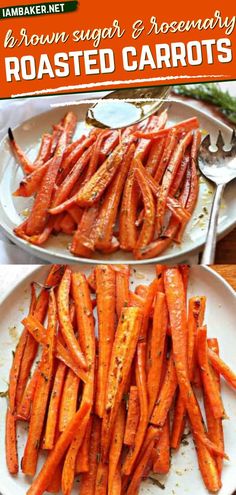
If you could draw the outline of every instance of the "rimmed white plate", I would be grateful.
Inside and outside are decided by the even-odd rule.
[[[222,278],[209,268],[199,266],[191,267],[189,287],[189,295],[207,295],[206,322],[208,326],[208,336],[218,338],[222,357],[232,368],[236,369],[235,348],[235,338],[236,294],[228,284]],[[0,304],[0,319],[1,323],[0,342],[0,390],[6,390],[13,351],[16,345],[21,329],[20,321],[27,310],[29,299],[29,281],[35,281],[42,282],[49,267],[41,266],[21,281],[12,289]],[[203,483],[198,468],[195,450],[190,435],[187,439],[188,445],[181,445],[179,452],[172,455],[170,475],[163,477],[157,477],[165,487],[164,493],[171,495],[195,494],[204,495],[208,493]],[[235,473],[236,465],[236,393],[232,390],[222,380],[222,394],[225,407],[229,419],[224,422],[225,444],[225,449],[231,460],[224,463],[222,479],[223,487],[220,491],[219,495],[231,495],[236,487]],[[12,478],[8,473],[5,462],[4,446],[6,399],[2,398],[0,402],[0,494],[5,495],[24,495],[30,485],[30,480],[22,474]],[[149,283],[155,275],[154,266],[149,264],[132,271],[132,287],[141,283]],[[156,495],[161,491],[150,479],[142,483],[141,495]],[[18,438],[20,459],[22,455],[26,433],[24,424],[18,428]],[[89,268],[85,265],[79,264],[72,269],[89,273]],[[72,495],[78,494],[78,486],[76,482]]]
[[[188,225],[181,245],[174,244],[158,257],[148,260],[137,261],[132,258],[132,254],[119,251],[111,255],[100,254],[96,252],[93,259],[74,257],[68,249],[68,245],[71,241],[71,237],[64,234],[53,236],[41,247],[32,245],[17,237],[13,232],[13,228],[21,223],[26,218],[22,215],[32,205],[32,198],[13,198],[12,193],[17,189],[19,182],[23,176],[20,168],[16,163],[10,151],[7,136],[2,142],[0,146],[1,161],[0,166],[0,227],[13,242],[32,255],[51,262],[72,263],[82,262],[87,263],[108,261],[112,263],[124,262],[136,264],[142,264],[152,262],[168,262],[176,259],[185,261],[189,255],[200,250],[205,241],[210,208],[212,202],[213,192],[212,186],[200,177],[200,190],[198,202],[193,216]],[[52,124],[60,120],[67,110],[72,109],[78,116],[77,136],[83,132],[89,132],[84,123],[84,118],[89,105],[84,104],[63,108],[56,108],[31,119],[21,125],[13,131],[17,141],[28,154],[29,158],[34,159],[38,150],[41,133],[50,131]],[[226,141],[230,141],[232,131],[228,126],[183,102],[173,101],[169,108],[169,120],[172,124],[195,115],[199,118],[201,129],[206,130],[215,139],[220,128]],[[218,227],[218,236],[222,237],[236,226],[236,181],[227,186],[224,196],[224,203],[221,209]]]

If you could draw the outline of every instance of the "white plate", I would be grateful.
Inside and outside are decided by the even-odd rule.
[[[189,288],[189,295],[207,295],[206,322],[208,326],[208,336],[218,338],[223,359],[232,367],[236,369],[235,348],[235,327],[236,295],[230,286],[219,276],[208,268],[197,266],[191,268]],[[27,309],[29,301],[29,282],[33,280],[42,282],[49,267],[40,267],[17,285],[1,303],[0,310],[1,331],[0,336],[0,390],[6,390],[7,386],[10,365],[12,360],[12,351],[15,347],[21,330],[20,322]],[[180,495],[189,494],[208,495],[198,470],[195,450],[190,437],[188,437],[189,445],[181,446],[179,452],[172,455],[172,464],[169,476],[159,478],[164,484],[166,489],[163,493],[169,495]],[[220,491],[219,495],[231,495],[236,486],[235,474],[236,466],[236,394],[222,381],[222,392],[225,408],[230,420],[224,421],[225,443],[225,449],[230,458],[230,462],[225,462],[223,473],[223,487]],[[21,474],[12,478],[7,471],[5,462],[4,447],[6,399],[0,399],[0,494],[5,495],[24,495],[29,487],[29,479]],[[149,264],[139,268],[132,275],[132,287],[141,283],[147,283],[154,278],[154,266]],[[161,490],[149,481],[142,483],[141,495],[157,495]],[[20,459],[23,451],[25,432],[23,426],[18,428]],[[79,265],[72,268],[89,274],[89,269],[84,265]],[[78,494],[78,486],[77,482],[72,495]]]
[[[25,219],[22,214],[32,203],[32,198],[14,198],[11,193],[17,189],[19,182],[23,177],[21,169],[16,164],[9,149],[8,139],[4,138],[0,147],[1,160],[0,169],[0,227],[11,240],[32,255],[51,262],[70,263],[76,263],[80,261],[86,263],[96,262],[101,263],[108,259],[110,263],[125,262],[139,264],[157,261],[161,263],[175,259],[186,260],[189,254],[200,250],[205,241],[207,225],[213,190],[211,186],[201,179],[199,199],[193,216],[188,225],[181,245],[174,244],[156,259],[138,261],[132,259],[132,254],[119,251],[111,255],[95,254],[93,259],[74,257],[67,248],[72,238],[63,234],[53,236],[41,247],[32,245],[17,237],[13,232],[13,228],[18,225]],[[34,159],[39,145],[40,137],[43,132],[50,132],[52,124],[60,120],[66,112],[66,108],[56,108],[48,112],[41,114],[29,120],[15,129],[14,134],[17,141],[27,153],[30,159]],[[201,128],[210,133],[214,140],[217,135],[220,128],[225,138],[229,143],[231,136],[231,129],[219,121],[188,105],[179,101],[171,103],[169,110],[169,122],[174,123],[196,115],[199,119]],[[236,224],[236,181],[227,186],[224,197],[224,203],[221,209],[218,230],[219,237],[227,234]],[[79,124],[76,132],[77,136],[84,131],[88,132],[88,127],[85,127],[84,118],[88,108],[88,104],[82,104],[70,107],[77,115]]]

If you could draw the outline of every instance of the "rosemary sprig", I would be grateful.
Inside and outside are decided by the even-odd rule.
[[[223,91],[217,83],[200,83],[202,84],[184,85],[178,85],[173,87],[173,91],[177,94],[182,95],[200,100],[209,102],[217,107],[226,118],[231,122],[236,125],[236,97],[230,95],[228,91]]]

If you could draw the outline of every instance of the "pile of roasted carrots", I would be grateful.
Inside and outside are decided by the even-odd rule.
[[[65,266],[53,266],[38,293],[35,283],[31,285],[32,297],[28,315],[22,321],[24,328],[14,355],[9,384],[9,398],[6,422],[6,460],[10,474],[18,473],[17,432],[17,421],[28,422],[28,435],[21,464],[22,472],[34,478],[27,495],[40,495],[44,492],[70,494],[76,476],[80,475],[79,495],[137,495],[142,480],[151,472],[164,474],[170,470],[170,449],[179,449],[186,422],[189,423],[196,448],[199,467],[205,485],[211,493],[220,490],[223,458],[226,458],[222,422],[225,416],[220,389],[220,374],[235,390],[236,374],[220,359],[217,339],[207,339],[207,330],[204,324],[205,296],[196,296],[187,301],[188,266],[168,268],[157,265],[155,278],[150,285],[140,285],[131,291],[129,267],[100,265],[95,268],[88,277]],[[195,394],[195,386],[203,396],[206,416],[206,425]],[[48,452],[48,456],[40,472],[36,475],[40,451]]]
[[[9,135],[11,147],[25,174],[14,196],[35,197],[33,205],[26,220],[14,229],[16,235],[33,244],[40,245],[44,244],[51,234],[62,232],[74,236],[68,248],[74,255],[82,257],[92,257],[96,251],[108,254],[121,250],[133,253],[134,258],[139,259],[151,258],[159,255],[173,242],[181,243],[184,230],[194,209],[198,195],[198,180],[196,167],[197,155],[201,137],[198,120],[194,117],[167,128],[167,110],[158,116],[154,115],[138,125],[129,127],[122,132],[91,128],[89,133],[72,142],[72,137],[76,127],[76,117],[71,111],[55,126],[51,135],[43,134],[38,156],[32,164],[15,140],[11,129]]]

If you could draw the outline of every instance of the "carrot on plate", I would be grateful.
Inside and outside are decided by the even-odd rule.
[[[63,132],[59,140],[55,154],[43,178],[41,183],[35,200],[29,216],[27,219],[26,234],[29,236],[40,234],[44,229],[48,220],[49,215],[48,210],[50,206],[53,190],[57,175],[62,161],[63,155],[65,149],[67,136],[65,131]]]
[[[209,490],[214,491],[218,490],[221,484],[214,458],[205,445],[202,440],[207,438],[199,406],[191,386],[189,379],[187,361],[187,335],[186,328],[187,324],[184,287],[182,277],[180,271],[176,267],[166,269],[164,277],[165,289],[170,320],[172,340],[173,344],[173,354],[179,388],[185,402],[193,433],[198,448],[197,450],[200,469],[206,486]],[[201,435],[201,441],[195,436],[195,432]],[[202,454],[199,457],[199,447]],[[208,469],[206,471],[206,465],[208,465]]]
[[[63,388],[61,399],[59,418],[59,431],[61,432],[65,430],[71,419],[74,415],[77,409],[78,394],[80,382],[79,378],[75,375],[73,371],[69,369],[64,383]]]
[[[123,269],[121,270],[116,272],[116,279],[115,283],[116,289],[116,310],[117,316],[119,319],[123,307],[125,307],[129,305],[129,299],[130,301],[129,292],[129,285],[130,269],[128,265],[124,265]]]
[[[235,389],[236,389],[236,375],[232,369],[215,353],[212,349],[208,348],[208,356],[211,364],[217,372],[221,374],[229,385]]]
[[[40,371],[37,382],[32,408],[29,426],[29,432],[22,461],[22,470],[25,474],[33,476],[36,471],[41,438],[51,385],[53,373],[55,355],[57,320],[57,315],[56,302],[53,290],[52,288],[50,292],[48,319],[48,323],[47,340],[48,344],[43,351],[40,366]]]
[[[204,315],[205,309],[205,297],[193,297],[189,299],[188,318],[188,322],[187,326],[188,330],[187,343],[187,349],[188,369],[190,382],[192,382],[197,369],[196,364],[197,364],[196,355],[196,344],[197,328],[203,324]],[[177,449],[179,448],[186,421],[186,407],[185,402],[182,395],[179,393],[176,401],[173,420],[171,436],[171,447]]]
[[[145,132],[137,131],[135,132],[135,136],[143,139],[158,139],[163,137],[164,136],[168,136],[169,132],[173,129],[177,129],[178,133],[180,134],[184,132],[188,132],[198,128],[199,126],[199,122],[197,118],[198,117],[193,117],[175,124],[174,125],[174,126],[156,131],[157,132]]]
[[[99,338],[98,345],[98,360],[97,383],[97,387],[95,407],[96,414],[100,417],[103,417],[105,404],[106,392],[109,368],[115,331],[115,324],[116,284],[116,275],[110,266],[106,265],[96,266],[95,272],[96,280],[97,314],[98,312],[98,334]]]
[[[165,423],[159,440],[154,448],[153,471],[154,473],[163,474],[167,474],[170,469],[170,430],[169,415],[168,415]]]
[[[147,391],[146,368],[146,342],[139,342],[137,346],[137,352],[135,370],[136,381],[138,389],[139,396],[140,412],[140,417],[134,443],[134,448],[130,449],[127,455],[124,463],[122,469],[123,475],[130,475],[134,466],[139,453],[142,446],[148,424],[148,398]]]
[[[120,403],[122,399],[127,380],[131,369],[132,362],[136,348],[142,324],[142,311],[138,308],[133,307],[123,308],[123,310],[120,317],[115,336],[115,339],[113,344],[106,391],[106,396],[105,407],[103,415],[102,432],[102,444],[101,448],[102,458],[105,462],[108,456],[108,453],[111,437],[118,411]]]
[[[151,341],[150,364],[148,372],[147,381],[148,398],[149,406],[149,418],[153,411],[158,395],[160,388],[163,364],[165,356],[164,353],[167,330],[168,322],[167,306],[166,305],[165,296],[163,292],[158,292],[155,300],[154,310]]]
[[[60,403],[64,384],[66,369],[65,363],[59,362],[55,374],[54,381],[51,393],[49,404],[46,424],[45,429],[45,433],[43,443],[43,448],[49,450],[53,449],[55,443],[56,435],[56,431],[58,423],[59,415]]]
[[[115,423],[109,452],[109,460],[108,467],[109,465],[108,478],[108,495],[112,495],[112,489],[116,474],[121,458],[121,453],[124,439],[125,427],[126,416],[125,409],[125,404],[121,402]]]
[[[204,398],[204,402],[206,415],[208,434],[209,439],[217,444],[222,451],[224,451],[224,436],[222,420],[214,418],[210,404],[209,399],[205,393]],[[219,356],[219,347],[217,339],[213,339],[208,339],[207,341],[208,347],[214,351]],[[215,381],[218,387],[219,392],[221,388],[220,381],[220,377],[219,373],[212,369],[212,374]],[[221,476],[223,465],[223,460],[221,456],[217,456],[216,461],[219,474]]]
[[[17,410],[16,419],[26,421],[28,421],[30,417],[31,407],[33,400],[37,384],[38,377],[40,373],[40,366],[37,366],[37,367],[34,371],[32,376],[28,382],[28,383],[24,391],[22,399],[19,406]]]
[[[202,381],[205,394],[209,402],[214,418],[219,419],[223,419],[225,416],[224,408],[222,402],[218,385],[212,373],[209,362],[208,358],[207,347],[207,329],[205,325],[197,329],[197,340],[196,344],[198,360],[199,364]]]
[[[89,471],[81,475],[80,490],[80,495],[94,495],[95,491],[95,487],[97,474],[97,471],[100,454],[101,430],[101,421],[95,414],[92,418],[92,426],[90,446],[89,455]]]
[[[27,492],[27,495],[43,495],[44,491],[45,491],[56,468],[62,459],[76,432],[80,432],[81,436],[84,436],[83,419],[87,413],[89,409],[89,404],[84,403],[76,413],[67,427],[64,431],[60,436],[54,448],[49,455],[46,461],[41,470],[37,476],[34,480],[31,486]]]
[[[134,446],[136,433],[137,430],[140,417],[140,412],[139,397],[138,388],[136,385],[132,385],[130,388],[128,403],[128,407],[126,425],[125,429],[124,442],[125,445],[132,447]]]
[[[121,196],[123,192],[123,189],[128,172],[135,150],[135,146],[132,144],[126,154],[122,162],[122,166],[115,176],[112,181],[109,185],[105,193],[101,207],[99,211],[98,216],[95,227],[95,244],[96,248],[102,251],[110,248],[112,238]]]
[[[77,456],[75,470],[76,468],[76,474],[85,473],[86,473],[90,470],[89,459],[90,445],[92,429],[92,414],[89,419],[87,427],[83,441],[81,446],[78,452]]]
[[[5,444],[6,454],[6,462],[8,470],[10,474],[17,474],[19,469],[18,462],[17,444],[16,427],[16,419],[14,413],[12,413],[8,406],[6,416]]]
[[[77,365],[83,369],[87,370],[87,365],[86,360],[82,352],[78,341],[75,336],[73,327],[70,320],[69,309],[69,298],[71,282],[71,270],[67,267],[63,276],[60,284],[58,290],[57,300],[58,304],[58,313],[61,329],[62,334],[65,341],[67,345],[73,359]]]

